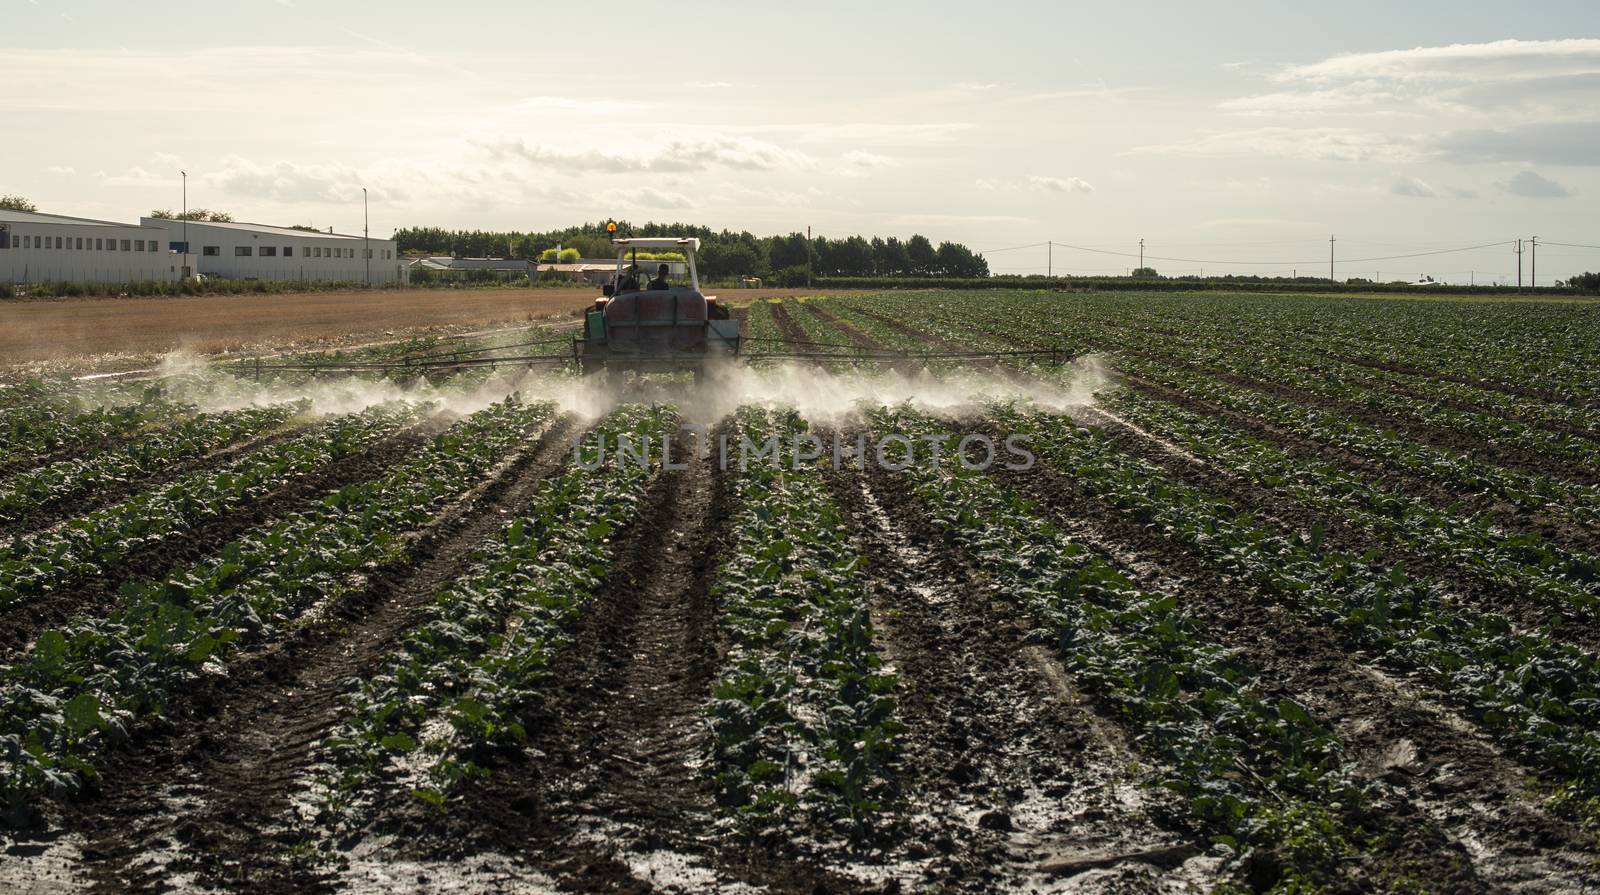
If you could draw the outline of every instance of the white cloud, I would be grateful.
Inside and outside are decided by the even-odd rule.
[[[1026,180],[1029,188],[1036,191],[1057,192],[1091,192],[1095,189],[1089,182],[1078,177],[1071,177],[1063,178],[1051,176],[1030,175]]]
[[[1132,153],[1200,157],[1243,157],[1259,155],[1288,159],[1323,161],[1379,161],[1402,162],[1415,158],[1418,152],[1407,143],[1379,132],[1361,129],[1327,127],[1313,128],[1264,127],[1254,129],[1214,132],[1174,143],[1136,147]]]
[[[1494,81],[1508,76],[1524,77],[1600,70],[1600,39],[1524,40],[1509,39],[1500,41],[1339,55],[1315,63],[1288,67],[1273,76],[1277,80],[1287,82],[1302,81],[1315,82],[1356,81],[1379,78],[1402,81]]]
[[[626,188],[607,191],[601,195],[602,200],[608,207],[623,208],[638,208],[664,210],[687,210],[696,207],[696,203],[690,197],[678,192],[668,191],[646,186],[637,188]]]
[[[62,176],[71,176],[77,173],[75,168],[70,166],[49,166],[44,169],[47,174]]]
[[[1437,190],[1427,183],[1413,176],[1400,176],[1393,183],[1389,189],[1392,194],[1406,197],[1432,199],[1438,196]]]
[[[764,141],[726,135],[670,138],[625,151],[598,147],[555,146],[509,138],[476,142],[494,158],[520,160],[539,167],[568,172],[631,173],[638,172],[674,173],[701,171],[718,168],[748,171],[809,170],[816,167],[816,161],[808,155]]]
[[[1424,142],[1429,150],[1445,161],[1468,163],[1514,162],[1518,163],[1581,166],[1600,165],[1600,154],[1595,147],[1600,145],[1600,121],[1541,123],[1489,130],[1480,129],[1453,131],[1426,138]]]
[[[374,178],[343,164],[300,164],[289,161],[258,163],[239,156],[226,156],[216,169],[206,172],[199,178],[201,186],[235,196],[280,203],[349,203],[361,200],[363,186],[367,187],[370,199],[374,201],[398,201],[408,198],[407,190],[387,178]]]
[[[1546,199],[1570,197],[1573,193],[1570,189],[1531,170],[1523,170],[1508,180],[1496,185],[1509,194],[1525,198]]]
[[[725,81],[689,81],[686,86],[701,89],[715,89],[730,88],[734,86],[732,83]]]
[[[901,163],[890,157],[875,153],[859,150],[852,150],[844,153],[840,158],[850,166],[859,169],[882,169],[899,167]]]

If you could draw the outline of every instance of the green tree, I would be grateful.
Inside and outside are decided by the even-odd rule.
[[[699,265],[702,275],[708,279],[717,279],[740,276],[762,275],[767,272],[762,257],[753,246],[739,241],[717,242],[706,243],[700,255]]]
[[[932,244],[928,238],[919,234],[915,234],[906,242],[906,251],[909,262],[909,273],[921,275],[937,274],[937,254]]]
[[[8,194],[0,197],[0,209],[27,212],[37,212],[37,206],[31,201],[21,196]]]
[[[881,251],[877,253],[875,266],[877,275],[884,276],[896,276],[910,274],[912,270],[911,263],[905,244],[895,237],[890,237],[883,242]]]
[[[1132,271],[1132,278],[1151,279],[1155,279],[1160,278],[1159,273],[1153,268],[1148,266],[1136,268]]]
[[[185,212],[175,213],[170,210],[161,209],[153,210],[148,217],[159,219],[172,220],[185,220],[199,222],[233,222],[233,217],[226,212],[209,210],[202,208],[196,208]],[[294,229],[304,229],[316,232],[315,228],[295,225]]]
[[[772,270],[779,271],[795,268],[805,269],[811,261],[811,246],[804,234],[796,232],[786,237],[774,237],[768,252],[769,263]]]

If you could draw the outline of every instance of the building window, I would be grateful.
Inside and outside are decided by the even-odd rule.
[[[313,257],[319,258],[322,257],[322,247],[313,247]]]
[[[124,252],[131,251],[131,240],[125,240],[120,240],[120,250]]]
[[[234,250],[234,255],[237,257],[248,257],[252,255],[254,249],[250,246],[236,246]]]
[[[271,246],[262,246],[260,250],[260,257],[276,257],[277,253],[277,247]]]
[[[141,253],[145,251],[145,240],[139,239],[141,240],[135,240],[135,251],[141,252]]]
[[[202,250],[202,256],[212,257],[220,255],[220,247],[216,246],[204,246]]]
[[[75,239],[75,246],[76,250],[80,250],[84,249],[84,239],[80,237]]]
[[[63,237],[55,237],[55,248],[59,250],[64,248],[63,241]]]
[[[153,253],[158,251],[158,243],[155,239],[148,242],[148,251]]]
[[[292,257],[294,251],[292,246],[283,246],[282,253],[283,257]]]
[[[104,249],[104,242],[103,238],[96,238],[94,241],[95,245],[94,246],[95,250],[100,251]]]

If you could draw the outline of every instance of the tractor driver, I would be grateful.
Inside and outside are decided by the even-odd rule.
[[[637,264],[631,264],[625,271],[625,275],[621,282],[618,292],[637,291],[639,287],[638,268]]]
[[[664,291],[671,288],[668,279],[670,269],[668,264],[664,263],[659,265],[656,278],[650,281],[647,287],[649,291]]]

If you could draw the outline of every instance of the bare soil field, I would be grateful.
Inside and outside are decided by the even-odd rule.
[[[566,317],[587,305],[598,293],[591,287],[565,289],[434,289],[251,295],[214,295],[149,298],[96,298],[0,301],[0,367],[106,355],[148,355],[180,350],[209,354],[261,346],[338,340],[437,327],[468,327]],[[731,290],[724,296],[735,301],[816,293],[812,290]]]

